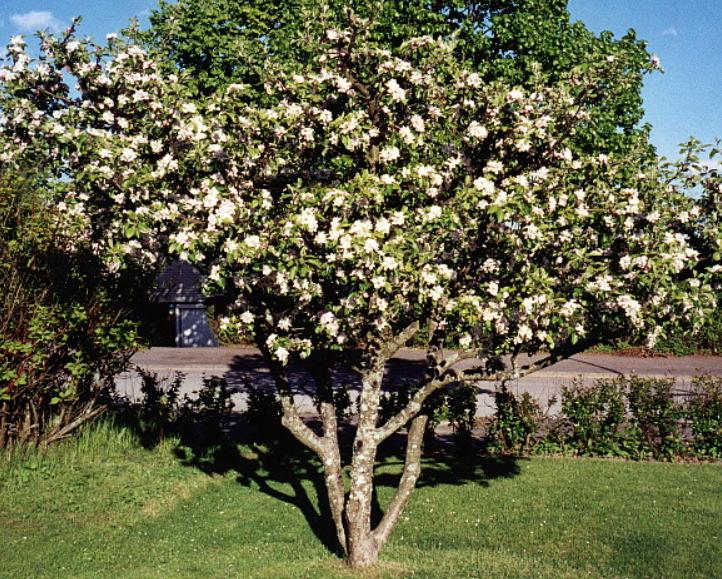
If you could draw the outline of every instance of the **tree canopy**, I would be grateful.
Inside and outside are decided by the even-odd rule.
[[[138,36],[169,69],[188,72],[186,83],[195,94],[208,95],[233,83],[249,84],[248,98],[253,102],[268,104],[273,94],[265,89],[280,68],[290,73],[312,61],[315,44],[328,28],[345,27],[350,13],[370,21],[369,41],[383,47],[399,47],[410,38],[426,35],[452,41],[455,56],[480,75],[484,83],[500,80],[515,85],[532,86],[540,69],[551,81],[558,81],[578,65],[592,66],[602,58],[620,58],[625,64],[625,70],[615,78],[615,86],[598,85],[597,103],[588,108],[590,117],[584,130],[577,131],[572,147],[606,153],[624,148],[637,147],[646,140],[646,128],[640,126],[643,113],[641,91],[643,74],[651,68],[645,42],[638,40],[631,29],[622,39],[614,39],[610,32],[596,36],[580,22],[571,22],[566,0],[484,0],[480,2],[416,0],[401,2],[390,0],[321,1],[317,0],[181,0],[176,3],[162,2],[150,17],[151,27]]]

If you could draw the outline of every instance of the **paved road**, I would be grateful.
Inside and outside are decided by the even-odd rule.
[[[511,386],[515,392],[529,392],[543,403],[559,393],[563,385],[567,385],[577,378],[589,385],[596,379],[632,374],[661,377],[675,377],[680,391],[688,386],[692,376],[701,374],[722,376],[722,356],[650,357],[644,358],[605,354],[581,354],[514,382]],[[243,389],[243,376],[248,377],[254,384],[271,387],[272,381],[258,350],[248,347],[225,347],[221,348],[153,348],[137,353],[132,360],[135,365],[166,378],[178,371],[186,375],[182,392],[191,393],[200,387],[203,376],[224,376],[235,393],[233,398],[237,409],[245,408],[245,397]],[[420,350],[404,349],[389,363],[387,372],[393,384],[418,375],[421,370],[424,353]],[[133,397],[139,394],[140,380],[136,372],[130,372],[117,378],[119,391]],[[478,413],[481,417],[493,413],[493,400],[491,394],[495,385],[490,384],[478,394]],[[291,368],[292,384],[299,389],[310,379],[299,369]],[[358,384],[358,378],[353,372],[337,374],[336,379],[343,383]],[[304,411],[313,412],[313,406],[308,396],[301,395],[297,399]],[[474,366],[474,360],[464,362],[464,367]]]

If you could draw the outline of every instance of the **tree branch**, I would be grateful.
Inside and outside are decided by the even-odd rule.
[[[420,415],[413,420],[408,433],[405,463],[403,473],[395,494],[388,506],[382,520],[373,532],[377,542],[381,546],[385,543],[398,521],[411,496],[421,471],[421,458],[423,438],[428,420],[428,415]]]
[[[447,375],[447,376],[429,381],[414,394],[407,405],[400,411],[383,425],[376,430],[376,442],[379,444],[405,425],[408,421],[415,417],[421,409],[423,402],[432,394],[438,390],[453,383],[458,381],[458,377],[454,375]]]
[[[104,405],[93,408],[91,403],[77,418],[67,425],[43,440],[42,441],[43,446],[48,446],[52,443],[67,437],[75,430],[83,424],[101,414],[107,410],[107,406]]]
[[[552,352],[546,357],[518,368],[514,367],[510,370],[491,372],[484,370],[470,369],[459,374],[455,377],[459,381],[489,381],[502,382],[510,380],[518,379],[550,366],[558,362],[571,356],[582,352],[595,343],[592,339],[578,341],[575,345],[568,344]],[[516,355],[511,362],[514,363]]]
[[[381,358],[384,362],[388,360],[416,334],[420,330],[420,325],[418,321],[414,321],[405,328],[395,337],[384,345],[380,352]]]
[[[465,359],[475,358],[475,353],[471,351],[459,350],[453,352],[447,357],[440,360],[431,368],[429,381],[415,393],[405,407],[383,425],[377,429],[377,441],[380,443],[402,427],[419,412],[424,401],[436,391],[458,380],[456,373],[450,371],[455,364]],[[435,353],[430,351],[427,357],[436,360]]]
[[[438,368],[437,377],[432,378],[413,395],[406,406],[382,426],[377,429],[377,442],[380,443],[401,428],[420,411],[423,403],[431,394],[455,382],[496,381],[501,382],[520,378],[552,365],[575,354],[585,350],[595,342],[591,340],[583,340],[574,345],[568,345],[553,352],[545,358],[518,368],[513,367],[511,370],[492,372],[481,369],[472,369],[458,373],[452,366],[462,360],[476,357],[470,351],[456,351],[446,358]]]
[[[263,343],[261,348],[275,382],[277,391],[279,395],[283,412],[282,419],[282,423],[293,435],[297,440],[315,452],[324,460],[326,453],[326,449],[321,438],[308,427],[302,420],[294,403],[292,394],[287,377],[281,365],[271,357],[270,353]]]

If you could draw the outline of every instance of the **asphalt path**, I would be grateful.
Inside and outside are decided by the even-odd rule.
[[[633,374],[651,377],[675,377],[677,392],[681,395],[689,387],[692,377],[698,375],[711,375],[722,376],[722,356],[638,357],[610,354],[585,353],[572,357],[507,385],[516,393],[529,392],[544,405],[554,398],[558,399],[562,387],[576,382],[588,386],[598,379]],[[274,384],[258,350],[249,347],[236,346],[216,348],[152,348],[137,353],[131,361],[134,366],[158,375],[161,380],[170,380],[177,371],[185,375],[181,392],[190,395],[199,389],[204,377],[219,376],[226,379],[232,392],[236,409],[243,410],[246,405],[244,379],[262,388],[272,388]],[[401,387],[405,381],[414,380],[423,370],[424,350],[403,349],[387,364],[387,379],[389,383]],[[315,410],[306,386],[313,382],[302,368],[291,366],[289,370],[292,387],[297,391],[296,401],[303,413],[312,414]],[[140,394],[141,378],[134,369],[117,377],[116,382],[119,393],[136,399]],[[493,401],[494,383],[481,383],[477,401],[477,415],[487,416],[493,413]],[[335,381],[357,388],[360,378],[353,371],[335,373]],[[468,359],[455,367],[462,369],[474,366],[477,362]]]

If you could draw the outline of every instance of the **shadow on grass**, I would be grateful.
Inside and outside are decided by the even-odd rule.
[[[182,463],[210,475],[234,475],[240,484],[257,489],[275,499],[292,505],[300,510],[315,535],[332,554],[342,555],[335,533],[326,494],[323,470],[319,458],[297,441],[272,417],[259,429],[258,425],[251,426],[240,413],[232,413],[220,428],[218,423],[186,422],[172,432],[147,431],[146,425],[132,421],[132,412],[125,424],[134,429],[145,448],[151,447],[166,434],[180,438],[174,452]],[[476,484],[487,487],[493,479],[515,477],[521,472],[516,458],[483,456],[478,446],[471,444],[461,450],[442,437],[426,453],[417,487],[434,487],[444,485]],[[379,449],[372,520],[374,526],[382,519],[383,509],[376,492],[381,487],[395,489],[398,485],[403,467],[406,437],[403,432],[390,437]],[[238,393],[241,389],[239,377],[246,377],[256,388],[273,389],[272,381],[259,356],[246,356],[235,361],[225,378]],[[387,370],[387,387],[417,377],[423,362],[415,360],[394,360]],[[307,384],[312,381],[301,368],[291,368],[291,387],[297,395],[308,395]],[[342,428],[339,436],[344,464],[349,464],[355,427],[347,425]],[[352,389],[358,388],[358,376],[349,372],[335,374],[334,379]],[[310,419],[309,426],[316,431],[320,431],[320,425]]]
[[[228,432],[209,437],[198,432],[184,434],[174,452],[182,463],[210,475],[234,475],[240,484],[253,488],[273,498],[294,506],[302,513],[312,531],[328,551],[340,557],[342,553],[337,542],[327,499],[323,471],[318,457],[283,431],[278,439],[261,442],[245,436],[234,436]],[[416,488],[469,484],[488,486],[494,479],[514,477],[520,474],[519,459],[512,457],[490,457],[481,455],[474,448],[459,454],[446,449],[424,458],[421,476]],[[375,482],[372,524],[377,525],[383,516],[383,508],[378,499],[377,491],[382,487],[394,489],[398,486],[403,466],[403,435],[397,435],[380,451]],[[232,431],[245,430],[240,417],[234,416],[239,422]]]
[[[240,484],[255,488],[273,498],[292,505],[299,509],[314,533],[328,550],[336,554],[341,554],[337,544],[331,516],[325,496],[323,473],[315,455],[294,441],[245,442],[241,443],[228,438],[209,445],[199,444],[197,438],[192,441],[182,439],[175,452],[184,465],[198,469],[209,475],[226,475],[232,472]]]

